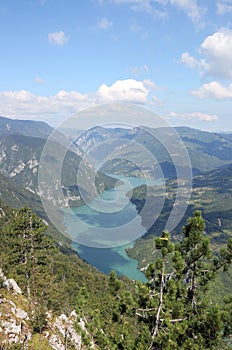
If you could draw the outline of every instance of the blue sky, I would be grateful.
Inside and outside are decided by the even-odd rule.
[[[113,102],[129,102],[143,106],[166,118],[173,125],[184,125],[209,131],[232,131],[232,0],[50,0],[0,0],[1,69],[0,74],[0,115],[13,118],[43,120],[54,126],[81,110],[99,104]]]

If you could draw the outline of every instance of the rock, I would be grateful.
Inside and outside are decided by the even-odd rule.
[[[70,315],[69,317],[64,314],[62,314],[55,319],[55,322],[50,319],[49,323],[49,327],[52,331],[48,333],[46,333],[46,337],[54,350],[65,350],[65,341],[68,340],[76,350],[81,350],[82,346],[80,345],[82,344],[81,335],[76,332],[75,328],[75,324],[77,316],[76,312],[74,310]]]
[[[7,290],[12,290],[16,293],[18,294],[22,294],[22,292],[20,288],[14,279],[7,279],[5,280],[7,281],[3,282],[3,286],[7,288]]]
[[[21,289],[18,285],[16,281],[13,279],[7,279],[5,275],[3,273],[2,269],[0,269],[0,278],[2,278],[2,283],[3,287],[4,287],[8,290],[12,290],[16,293],[18,294],[22,294],[22,290]]]
[[[23,311],[25,310],[20,309],[16,309],[15,316],[19,319],[24,319],[22,320],[28,319],[28,315],[27,312]]]

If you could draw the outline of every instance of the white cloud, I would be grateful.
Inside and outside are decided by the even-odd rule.
[[[207,83],[205,84],[198,89],[191,92],[191,94],[201,99],[210,98],[216,99],[218,100],[222,100],[230,98],[232,98],[232,83],[230,84],[226,87],[222,85],[219,82],[213,81],[209,83]]]
[[[232,31],[228,29],[222,28],[222,29],[205,38],[200,47],[199,54],[203,57],[198,60],[186,52],[182,54],[181,58],[181,62],[185,64],[191,68],[201,68],[204,75],[212,76],[213,78],[225,80],[232,79],[232,66],[231,62],[232,52]]]
[[[126,80],[118,80],[108,87],[105,83],[101,85],[95,93],[83,94],[77,91],[69,91],[61,90],[56,95],[47,97],[43,96],[39,96],[25,90],[17,91],[4,91],[0,92],[0,115],[15,118],[43,120],[55,125],[62,120],[82,110],[97,104],[113,102],[128,102],[140,104],[149,104],[152,99],[153,103],[156,99],[151,96],[153,90],[158,88],[152,81],[148,80],[139,81],[132,79],[128,79]]]
[[[97,28],[106,30],[112,27],[113,24],[108,19],[104,17],[104,18],[101,19],[97,24]]]
[[[198,60],[192,56],[187,52],[186,52],[181,55],[181,59],[180,62],[187,65],[188,67],[192,69],[197,68],[201,70],[202,68],[206,68],[207,66],[205,59],[202,59]]]
[[[216,5],[217,5],[217,14],[220,15],[224,15],[232,12],[232,1],[230,0],[226,0],[222,1],[218,1]]]
[[[63,31],[59,31],[57,32],[49,33],[48,36],[48,41],[53,45],[62,46],[67,43],[68,39],[68,38]]]
[[[125,80],[119,80],[114,83],[110,86],[105,85],[107,84],[102,84],[99,88],[96,94],[97,100],[101,103],[117,101],[137,103],[144,104],[148,102],[148,96],[151,90],[156,87],[154,83],[148,80],[139,81],[132,79]]]
[[[28,91],[23,90],[19,91],[6,91],[0,92],[0,115],[8,117],[16,118],[21,119],[29,119],[44,120],[48,122],[51,120],[53,124],[57,122],[60,118],[64,118],[82,109],[89,107],[91,103],[88,98],[88,95],[81,94],[77,92],[73,92],[59,91],[56,95],[48,97],[35,95]]]
[[[210,122],[215,121],[218,119],[218,116],[214,114],[208,114],[200,112],[185,113],[181,113],[171,112],[169,115],[170,118],[180,119],[187,120],[197,120]]]
[[[202,44],[201,43],[200,53],[205,56],[208,62],[207,71],[206,69],[207,74],[215,77],[221,79],[228,79],[228,78],[232,79],[232,66],[231,62],[232,52],[232,31],[225,29],[221,29],[221,30],[206,38]]]

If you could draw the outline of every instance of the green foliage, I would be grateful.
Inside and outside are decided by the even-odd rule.
[[[30,321],[32,329],[34,333],[42,333],[42,332],[45,328],[47,324],[47,310],[44,305],[42,301],[41,303],[36,304],[31,315],[30,316]]]
[[[32,338],[29,342],[28,350],[52,350],[52,348],[49,344],[47,340],[39,334],[34,334],[33,333]],[[22,347],[19,349],[22,350]]]
[[[117,277],[117,276],[115,271],[111,271],[109,275],[109,288],[110,292],[114,295],[116,295],[120,288],[121,284]]]
[[[149,349],[194,349],[199,350],[216,348],[221,349],[217,344],[225,345],[224,336],[231,336],[231,298],[227,298],[223,306],[213,303],[209,296],[209,289],[210,281],[214,279],[219,270],[223,269],[231,263],[232,253],[230,240],[227,247],[222,250],[221,255],[216,256],[210,247],[209,240],[204,234],[205,224],[200,211],[196,211],[193,217],[189,219],[186,225],[183,229],[183,239],[177,244],[170,243],[170,237],[167,232],[163,232],[160,238],[155,239],[155,246],[160,251],[161,257],[156,260],[155,264],[150,265],[147,271],[147,277],[150,278],[149,285],[149,297],[146,301],[146,306],[140,309],[140,317],[144,318],[149,327],[151,336],[151,341]]]
[[[90,266],[81,261],[75,254],[64,255],[58,245],[44,234],[47,226],[26,207],[13,211],[4,206],[4,215],[0,221],[1,264],[6,275],[14,278],[29,297],[31,308],[30,318],[32,331],[39,336],[46,327],[46,313],[49,308],[55,313],[64,313],[69,314],[75,307],[78,315],[76,325],[77,331],[81,334],[83,343],[86,348],[90,347],[92,339],[99,349],[112,350],[176,349],[217,350],[228,349],[232,331],[232,298],[229,294],[220,305],[212,301],[209,291],[210,285],[220,272],[228,268],[232,261],[232,243],[229,239],[227,246],[215,255],[205,234],[205,224],[200,211],[196,211],[184,227],[182,239],[177,243],[173,243],[168,232],[164,231],[154,242],[154,259],[146,269],[147,283],[137,283],[124,278],[119,279],[113,270],[109,276],[102,275]],[[85,322],[86,332],[81,326],[80,320]],[[38,338],[33,335],[34,348]]]

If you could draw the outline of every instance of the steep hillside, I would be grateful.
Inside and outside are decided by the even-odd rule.
[[[19,135],[4,135],[0,137],[0,171],[5,174],[14,179],[15,183],[22,187],[27,189],[34,193],[38,193],[38,171],[41,154],[46,142],[44,139]],[[77,186],[75,188],[78,169],[81,159],[75,152],[68,150],[63,161],[62,170],[61,174],[55,174],[55,177],[51,177],[55,181],[56,177],[60,182],[60,175],[65,196],[67,197],[70,190],[73,201],[80,196]],[[103,174],[96,174],[96,183],[99,189],[103,190],[113,186],[115,182],[113,179]],[[54,144],[54,151],[52,156],[48,160],[48,164],[57,164],[60,156],[59,152],[63,151],[63,146],[59,144]],[[92,170],[87,164],[85,168],[87,172]]]

